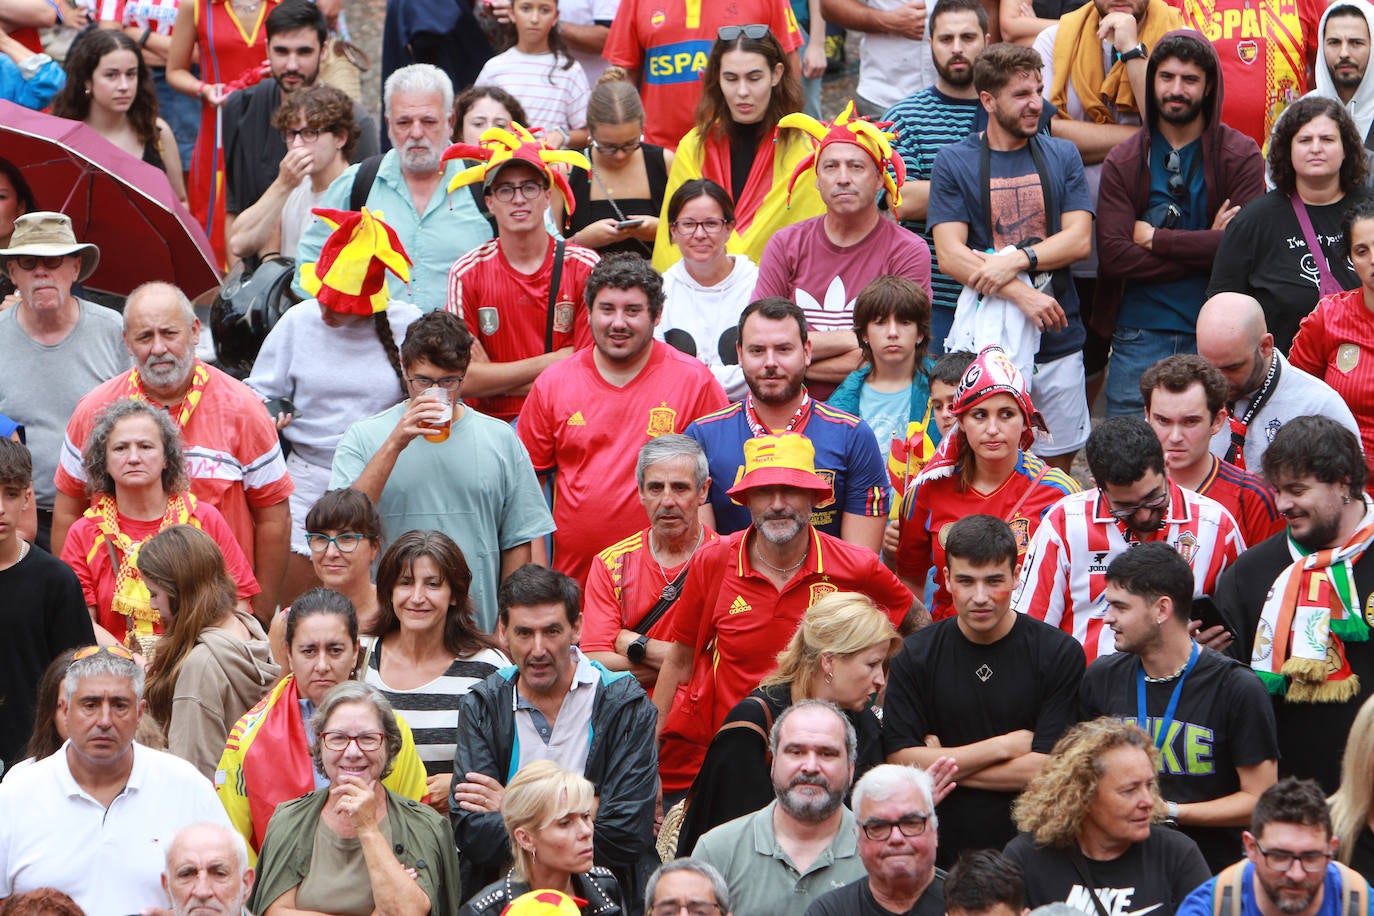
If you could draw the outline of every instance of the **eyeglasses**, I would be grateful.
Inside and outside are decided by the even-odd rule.
[[[1313,851],[1297,854],[1281,850],[1269,851],[1262,848],[1256,842],[1256,847],[1261,854],[1267,866],[1275,871],[1282,872],[1288,871],[1295,860],[1299,861],[1304,872],[1314,874],[1324,871],[1328,862],[1332,857],[1329,852]]]
[[[716,218],[703,220],[681,219],[672,222],[671,228],[685,236],[694,236],[699,228],[709,236],[719,235],[728,224],[728,220]]]
[[[357,533],[342,533],[332,537],[326,535],[322,533],[308,532],[305,537],[310,550],[315,553],[324,553],[332,543],[340,551],[347,554],[354,552],[365,538],[365,535]]]
[[[895,826],[903,836],[909,838],[921,835],[925,832],[929,816],[916,814],[911,814],[897,820],[884,820],[874,819],[866,821],[861,825],[863,833],[871,841],[885,841],[890,837],[891,831]]]
[[[490,189],[490,193],[500,202],[510,202],[514,200],[517,190],[525,200],[532,200],[545,190],[545,186],[541,182],[529,181],[518,185],[503,185]]]
[[[1128,520],[1142,510],[1154,512],[1164,509],[1169,504],[1169,494],[1167,490],[1158,496],[1133,506],[1109,509],[1109,514],[1118,521]]]
[[[320,733],[320,741],[326,749],[337,752],[346,750],[350,743],[356,743],[360,751],[367,752],[374,752],[380,749],[384,743],[385,735],[381,732],[367,732],[356,735],[349,735],[345,733],[336,731],[327,731]]]
[[[719,40],[728,42],[737,40],[741,35],[752,40],[761,40],[770,33],[767,24],[727,25],[719,28],[717,34]]]
[[[447,376],[437,379],[432,379],[422,376],[416,376],[408,377],[407,381],[413,386],[421,390],[433,387],[439,387],[450,392],[458,389],[465,379],[465,375],[458,375],[454,376]]]
[[[720,905],[714,902],[666,900],[653,904],[650,910],[651,916],[679,916],[684,911],[691,916],[710,916],[721,909]]]
[[[46,270],[55,270],[62,266],[70,255],[37,256],[31,255],[21,255],[10,258],[10,262],[27,271],[32,271],[41,263]]]
[[[309,127],[297,130],[293,129],[282,130],[280,134],[288,147],[298,138],[302,139],[308,143],[316,141],[322,134],[335,132],[334,126],[322,128]]]
[[[621,144],[604,144],[599,142],[594,138],[590,141],[593,148],[601,152],[611,155],[618,153],[631,153],[641,148],[644,143],[642,135],[639,139]]]
[[[85,647],[79,650],[73,655],[72,661],[74,662],[93,657],[102,652],[106,652],[117,657],[130,661],[134,661],[134,655],[129,649],[121,645],[97,645]]]
[[[1169,174],[1167,186],[1169,194],[1177,200],[1182,200],[1186,195],[1186,188],[1184,179],[1181,173],[1181,156],[1178,150],[1170,150],[1164,160],[1164,168]]]

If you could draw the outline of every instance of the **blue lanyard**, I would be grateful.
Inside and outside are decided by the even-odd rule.
[[[1181,695],[1184,682],[1195,666],[1199,656],[1199,646],[1194,640],[1189,658],[1173,690],[1154,741],[1157,750],[1162,748],[1171,727]],[[1143,663],[1139,663],[1137,675],[1137,683],[1138,725],[1149,734],[1146,697],[1146,678]]]

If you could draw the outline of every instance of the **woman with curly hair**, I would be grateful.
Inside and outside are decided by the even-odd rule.
[[[125,398],[113,402],[98,416],[87,439],[83,456],[92,506],[71,526],[60,556],[77,573],[101,643],[129,641],[131,648],[150,644],[153,636],[162,634],[162,624],[137,564],[142,546],[149,538],[174,525],[189,523],[205,531],[219,547],[236,590],[236,607],[248,612],[248,600],[260,591],[251,567],[227,523],[216,508],[197,499],[189,490],[179,430],[168,412],[145,401]]]
[[[1288,107],[1275,126],[1266,159],[1274,189],[1246,204],[1227,226],[1216,256],[1206,296],[1224,292],[1241,292],[1260,301],[1275,346],[1287,354],[1302,318],[1314,309],[1320,297],[1359,287],[1360,282],[1348,259],[1342,224],[1347,209],[1372,195],[1365,185],[1369,170],[1362,139],[1350,114],[1338,99],[1308,96]],[[1320,249],[1320,257],[1312,258],[1313,247]]]
[[[167,123],[158,116],[158,101],[154,84],[138,43],[119,30],[92,29],[80,35],[70,48],[65,61],[66,84],[54,99],[51,110],[54,115],[85,123],[125,152],[165,171],[174,193],[184,204],[186,192],[176,139]]]
[[[1134,723],[1104,717],[1075,725],[1059,740],[1040,772],[1013,805],[1013,819],[1021,833],[1006,846],[1005,855],[1020,865],[1026,876],[1026,907],[1062,901],[1089,914],[1099,908],[1085,892],[1090,891],[1106,906],[1124,889],[1131,888],[1130,906],[1133,911],[1170,916],[1189,893],[1212,875],[1194,841],[1159,822],[1164,806],[1157,785],[1157,751],[1148,735]]]

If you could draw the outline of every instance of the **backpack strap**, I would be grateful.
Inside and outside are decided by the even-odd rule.
[[[352,211],[360,211],[366,202],[376,178],[384,154],[379,154],[367,158],[359,166],[358,170],[355,174],[350,193],[348,209]]]
[[[1343,898],[1340,910],[1340,916],[1367,916],[1369,909],[1370,886],[1367,880],[1358,872],[1339,862],[1334,862],[1341,877],[1343,892]]]
[[[1222,870],[1216,877],[1213,895],[1213,916],[1240,916],[1241,912],[1242,884],[1244,876],[1244,870],[1247,860],[1243,859]]]

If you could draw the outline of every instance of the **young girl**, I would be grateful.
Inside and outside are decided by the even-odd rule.
[[[529,119],[525,126],[543,128],[545,142],[552,146],[579,149],[587,144],[586,112],[590,90],[583,68],[572,58],[556,28],[558,20],[557,0],[515,0],[511,9],[512,21],[508,29],[514,31],[515,46],[489,60],[479,74],[475,85],[496,85],[511,93],[526,110]]]

